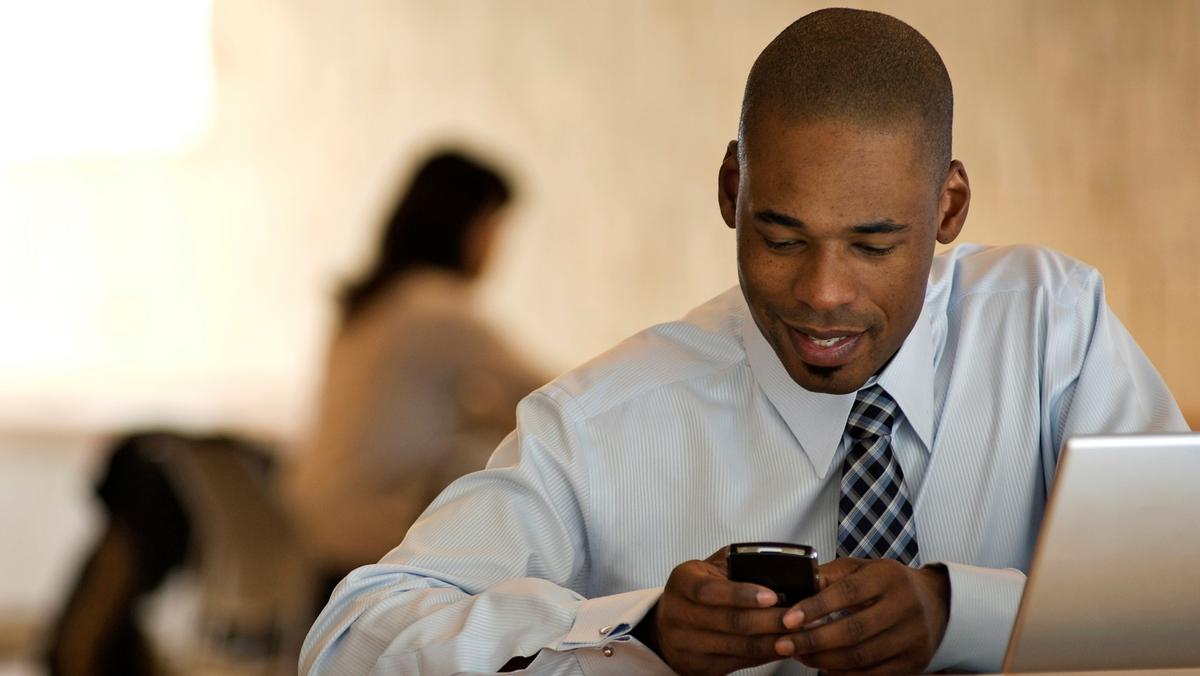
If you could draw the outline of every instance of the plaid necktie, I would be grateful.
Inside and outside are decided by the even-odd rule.
[[[850,446],[844,462],[840,489],[837,553],[839,557],[878,558],[891,558],[912,566],[919,565],[919,554],[912,508],[906,489],[902,470],[892,449],[891,434],[896,415],[897,405],[881,387],[874,385],[859,392],[847,423],[846,432]]]

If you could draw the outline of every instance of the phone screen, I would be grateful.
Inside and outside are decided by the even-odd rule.
[[[762,585],[776,592],[779,598],[776,605],[781,607],[790,606],[816,593],[818,588],[816,551],[812,547],[790,543],[756,542],[752,543],[737,543],[730,545],[728,557],[728,572],[731,580]]]

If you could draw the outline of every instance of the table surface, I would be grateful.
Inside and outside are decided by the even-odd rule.
[[[1061,671],[1051,672],[1023,672],[1030,676],[1114,676],[1128,674],[1147,674],[1151,676],[1181,676],[1200,675],[1200,667],[1194,668],[1151,669],[1129,670],[1091,671],[1077,671],[1065,672]]]

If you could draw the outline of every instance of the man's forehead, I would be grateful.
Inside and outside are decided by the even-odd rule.
[[[758,127],[743,150],[741,165],[743,180],[754,184],[754,190],[768,189],[791,190],[808,186],[828,191],[833,185],[854,183],[859,191],[873,188],[927,193],[929,189],[927,159],[919,134],[911,127],[867,125],[847,119],[822,119],[818,120],[784,121]]]
[[[917,119],[899,120],[892,118],[885,120],[864,119],[849,115],[810,117],[797,117],[780,114],[770,114],[764,113],[760,121],[746,129],[746,137],[741,140],[747,147],[743,149],[752,153],[771,149],[779,145],[780,139],[803,139],[806,143],[833,144],[853,144],[887,142],[900,142],[918,147],[923,139],[922,128]]]
[[[920,143],[910,131],[868,127],[836,122],[818,122],[781,126],[774,129],[764,127],[760,136],[750,142],[745,155],[746,170],[752,173],[765,173],[769,179],[772,175],[781,177],[812,172],[885,171],[909,171],[913,165],[921,161]]]

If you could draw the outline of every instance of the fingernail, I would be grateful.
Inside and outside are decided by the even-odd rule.
[[[774,605],[776,602],[776,593],[766,590],[761,590],[757,592],[757,600],[760,605],[767,606]]]
[[[795,629],[799,627],[803,624],[805,616],[802,610],[794,609],[787,612],[783,618],[783,623],[786,628],[791,629]]]
[[[795,647],[793,641],[787,638],[781,638],[776,642],[775,647],[778,654],[784,656],[789,656],[794,653]]]

